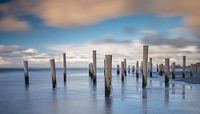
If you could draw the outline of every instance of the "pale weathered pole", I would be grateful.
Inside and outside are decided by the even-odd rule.
[[[190,77],[192,77],[193,73],[193,64],[191,64],[190,67]]]
[[[128,72],[130,75],[130,65],[128,65]]]
[[[124,68],[125,76],[127,76],[127,67],[126,58],[124,58]]]
[[[117,65],[117,75],[121,74],[120,73],[120,68],[118,63]]]
[[[173,62],[171,68],[172,66],[172,79],[175,79],[175,62]]]
[[[125,68],[124,69],[125,65],[123,60],[121,63],[121,80],[123,83],[125,74],[124,70]]]
[[[144,45],[143,48],[143,75],[142,82],[142,86],[144,89],[147,85],[147,70],[148,56],[148,45]]]
[[[56,88],[56,72],[55,63],[54,59],[50,59],[51,70],[52,82],[52,87],[55,88]]]
[[[165,61],[165,84],[168,85],[169,83],[169,58],[166,58]]]
[[[67,76],[66,71],[66,53],[63,53],[63,78],[65,83],[66,81],[66,74]]]
[[[136,66],[136,76],[138,79],[139,75],[139,61],[137,61]]]
[[[93,50],[93,82],[95,85],[96,81],[96,72],[97,74],[96,70],[97,72],[96,68],[97,64],[96,66],[96,50]]]
[[[152,69],[153,65],[152,62],[152,58],[150,58],[150,77],[152,77]]]
[[[24,72],[25,84],[28,85],[29,83],[29,74],[28,65],[28,61],[24,61]]]
[[[112,76],[111,78],[112,74],[112,55],[106,55],[105,58],[105,96],[108,97],[110,96],[111,90],[111,80]]]
[[[185,78],[185,74],[186,64],[186,56],[183,56],[183,60],[182,73],[182,78]]]

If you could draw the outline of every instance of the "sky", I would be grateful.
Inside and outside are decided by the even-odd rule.
[[[175,62],[178,64],[182,64],[182,56],[186,56],[187,60],[187,65],[198,62],[200,59],[200,9],[200,0],[117,0],[37,0],[0,0],[0,68],[15,67],[23,67],[23,61],[28,59],[30,67],[49,67],[49,59],[54,58],[56,61],[56,66],[62,67],[62,53],[65,52],[67,56],[67,61],[68,67],[88,67],[88,65],[92,60],[92,50],[97,50],[97,66],[102,68],[104,59],[106,54],[113,54],[113,66],[115,66],[121,62],[125,58],[127,58],[127,63],[134,66],[137,60],[141,61],[142,57],[143,45],[149,45],[149,57],[153,58],[154,66],[160,63],[164,63],[164,58],[170,58],[170,62]]]

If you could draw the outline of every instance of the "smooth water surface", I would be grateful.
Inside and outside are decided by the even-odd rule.
[[[142,83],[141,77],[137,80],[134,74],[129,74],[125,79],[124,83],[121,82],[121,77],[116,75],[116,69],[113,69],[112,82],[112,92],[111,97],[105,99],[104,90],[104,74],[103,69],[98,69],[97,80],[97,85],[95,86],[88,75],[88,69],[80,68],[74,69],[68,69],[67,73],[67,83],[63,83],[63,73],[61,69],[57,70],[57,89],[52,89],[50,69],[40,69],[30,70],[30,83],[29,87],[25,86],[24,81],[23,70],[15,70],[11,69],[5,70],[0,70],[0,114],[140,114],[138,113],[145,114],[200,114],[200,84],[188,84],[184,82],[178,81],[174,81],[170,79],[170,83],[169,87],[165,87],[164,78],[157,75],[157,73],[153,73],[153,78],[148,78],[148,85],[146,89],[142,89]]]

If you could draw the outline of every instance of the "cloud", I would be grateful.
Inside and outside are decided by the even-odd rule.
[[[130,43],[133,41],[129,40],[124,40],[120,41],[113,39],[113,36],[111,35],[109,35],[104,38],[100,40],[97,40],[92,43],[97,44],[103,44],[116,43],[120,43],[118,44],[125,43]]]
[[[146,44],[153,45],[167,45],[178,48],[184,48],[188,46],[196,46],[198,47],[200,43],[199,41],[190,40],[186,38],[182,37],[175,37],[169,38],[168,34],[167,36],[168,33],[161,33],[159,34],[154,31],[148,31],[150,32],[145,32],[145,37],[140,40]]]
[[[48,47],[51,50],[63,52],[66,52],[68,57],[72,59],[68,59],[68,61],[73,61],[75,64],[77,60],[81,65],[87,67],[87,66],[91,61],[92,63],[92,50],[97,50],[97,59],[98,63],[96,64],[100,67],[103,67],[103,62],[106,54],[111,54],[113,57],[113,67],[114,67],[118,64],[119,64],[124,60],[122,59],[127,58],[127,60],[128,64],[135,65],[135,64],[137,60],[142,61],[142,53],[143,45],[146,45],[142,42],[144,41],[139,41],[133,40],[129,42],[121,43],[120,42],[122,41],[118,41],[114,39],[110,38],[108,41],[104,39],[101,41],[97,41],[102,43],[93,43],[95,42],[85,44],[80,46],[68,44],[56,45],[52,45]],[[187,65],[191,64],[189,63],[194,63],[198,61],[200,57],[199,58],[200,55],[198,51],[198,46],[194,45],[187,45],[179,47],[180,46],[173,46],[169,44],[161,45],[157,45],[149,44],[149,57],[152,57],[155,65],[158,63],[164,63],[164,59],[169,57],[171,61],[175,61],[178,64],[182,64],[182,56],[187,56]]]
[[[0,32],[22,32],[26,31],[30,29],[30,25],[25,21],[19,20],[15,18],[11,17],[5,17],[7,18],[0,19]]]
[[[73,27],[77,27],[89,25],[108,19],[114,18],[122,16],[140,14],[153,14],[162,16],[166,17],[175,16],[180,16],[184,18],[182,27],[189,32],[193,33],[198,39],[200,35],[198,31],[200,30],[200,11],[199,9],[200,5],[200,1],[196,0],[175,0],[177,1],[171,0],[102,0],[98,1],[90,0],[82,0],[84,1],[76,0],[44,0],[40,1],[20,0],[16,0],[0,4],[0,11],[3,15],[3,17],[7,17],[11,16],[15,19],[22,16],[31,15],[35,16],[43,21],[47,26],[58,27],[66,27],[68,28]],[[19,28],[26,28],[26,22],[21,20],[17,20],[20,26]],[[19,29],[15,29],[11,31],[18,30]],[[18,10],[12,10],[16,8]],[[130,29],[127,30],[130,31]],[[13,27],[16,28],[18,27]],[[131,32],[132,34],[132,29]]]
[[[21,67],[22,65],[22,61],[24,60],[28,60],[34,67],[34,63],[37,67],[42,66],[46,66],[50,58],[56,58],[57,56],[58,55],[53,55],[45,53],[41,53],[36,50],[37,49],[29,48],[24,48],[18,45],[0,45],[0,67]],[[38,65],[40,66],[37,66]]]

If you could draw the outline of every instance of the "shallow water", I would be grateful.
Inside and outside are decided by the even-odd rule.
[[[146,89],[142,89],[142,83],[141,77],[137,80],[134,74],[130,74],[125,78],[125,82],[121,83],[120,76],[117,76],[115,69],[113,70],[112,81],[112,93],[110,98],[104,98],[104,78],[102,69],[98,69],[97,84],[96,86],[93,85],[88,75],[88,69],[80,69],[68,69],[67,83],[65,85],[63,81],[62,70],[57,70],[57,89],[52,89],[51,81],[50,70],[46,69],[42,70],[30,70],[30,85],[27,87],[25,86],[24,81],[23,70],[12,70],[14,69],[0,71],[0,114],[69,114],[135,114],[139,113],[146,114],[188,114],[200,114],[200,84],[188,84],[183,82],[170,80],[170,84],[169,87],[165,87],[164,78],[159,76],[155,72],[152,79],[148,77],[148,85]]]

